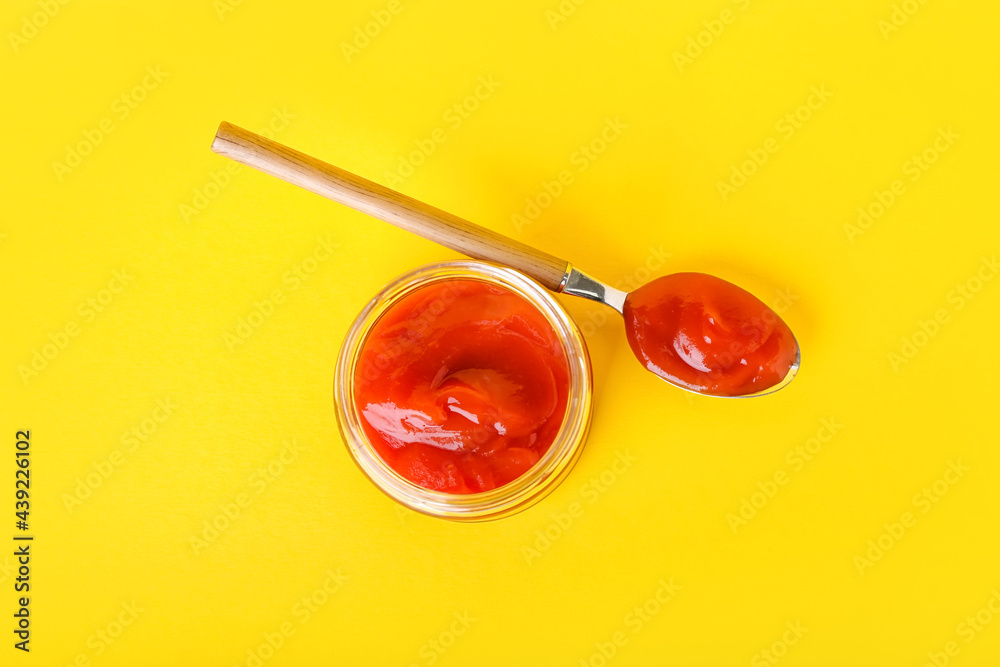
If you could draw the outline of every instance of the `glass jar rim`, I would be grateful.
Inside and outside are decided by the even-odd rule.
[[[456,260],[425,265],[398,276],[373,297],[354,320],[341,346],[334,377],[334,401],[340,431],[351,457],[365,475],[382,491],[401,504],[428,515],[462,521],[479,521],[499,518],[524,510],[549,493],[568,473],[580,456],[590,425],[592,410],[592,376],[589,356],[583,336],[565,308],[539,284],[513,269],[475,260]],[[412,292],[438,282],[451,280],[477,280],[505,287],[529,302],[545,317],[563,345],[569,372],[569,391],[565,413],[555,439],[536,464],[518,478],[493,490],[469,494],[452,494],[424,488],[406,479],[387,464],[372,446],[362,425],[362,418],[352,397],[359,353],[374,325],[398,301]]]

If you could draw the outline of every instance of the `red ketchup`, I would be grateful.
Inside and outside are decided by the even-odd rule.
[[[460,279],[439,282],[417,289],[392,306],[373,327],[361,350],[354,381],[354,399],[370,442],[386,463],[406,479],[431,490],[460,494],[488,491],[513,481],[534,465],[554,441],[564,417],[569,389],[569,368],[560,338],[544,316],[528,300],[505,288],[479,280]]]
[[[781,382],[798,360],[798,346],[790,329],[774,311],[750,293],[735,285],[710,275],[698,273],[678,273],[656,279],[629,294],[625,300],[624,314],[629,342],[634,354],[647,369],[669,381],[701,393],[720,396],[740,396],[762,391]]]

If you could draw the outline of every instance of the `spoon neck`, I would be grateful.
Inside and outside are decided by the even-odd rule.
[[[567,294],[584,298],[602,303],[611,307],[623,314],[624,305],[627,293],[609,286],[603,283],[574,267],[569,265],[557,291]]]

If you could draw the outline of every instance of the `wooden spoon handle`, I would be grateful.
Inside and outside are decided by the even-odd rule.
[[[565,261],[373,182],[227,122],[221,122],[212,146],[214,152],[377,218],[471,257],[508,266],[528,275],[550,290],[558,292],[569,266]]]

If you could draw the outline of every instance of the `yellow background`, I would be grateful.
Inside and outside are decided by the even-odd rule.
[[[810,3],[775,0],[652,2],[508,2],[381,2],[70,2],[64,4],[8,0],[2,9],[0,63],[5,146],[0,174],[0,334],[3,545],[12,545],[14,431],[32,430],[32,651],[13,649],[11,546],[0,549],[0,664],[128,664],[276,665],[721,665],[774,664],[761,651],[775,651],[780,665],[921,665],[955,641],[949,665],[994,665],[1000,655],[1000,622],[987,607],[999,580],[997,421],[1000,282],[982,262],[998,253],[1000,10],[991,1]],[[221,119],[259,131],[273,123],[278,140],[383,183],[440,127],[446,136],[397,189],[565,258],[612,283],[644,278],[660,252],[671,255],[656,272],[705,271],[736,282],[779,307],[804,349],[801,375],[786,390],[764,399],[733,401],[692,396],[664,384],[635,364],[613,312],[562,298],[587,331],[597,392],[592,434],[578,467],[550,497],[520,516],[463,526],[401,510],[357,471],[340,440],[331,403],[332,370],[341,339],[359,308],[394,275],[456,254],[244,167],[233,172],[208,147]],[[718,186],[771,138],[779,147],[724,201]],[[574,180],[526,226],[513,220],[564,169]],[[860,236],[847,227],[897,179],[905,190]],[[916,182],[903,169],[949,128],[957,137]],[[578,154],[611,120],[628,126],[590,162]],[[906,511],[915,517],[900,538],[882,536]],[[762,505],[744,525],[732,524],[744,500]],[[87,155],[68,173],[58,167],[81,142]],[[859,563],[879,538],[889,548],[869,566]],[[320,594],[331,570],[347,578],[336,592]],[[667,603],[655,600],[662,581],[682,587]],[[283,627],[294,631],[275,652],[265,642]],[[326,599],[303,622],[302,596]],[[939,489],[950,461],[969,469]],[[462,103],[477,107],[457,124],[447,110]],[[806,118],[790,136],[780,121],[795,112]],[[359,40],[373,13],[391,21]],[[795,448],[820,450],[796,470]],[[814,87],[831,95],[803,112]],[[481,76],[500,85],[475,99]],[[969,636],[965,618],[992,619]],[[657,611],[638,625],[635,606]],[[277,464],[293,439],[300,452]],[[87,151],[102,123],[111,131]],[[337,247],[327,259],[319,238]],[[566,527],[573,502],[583,509]]]

